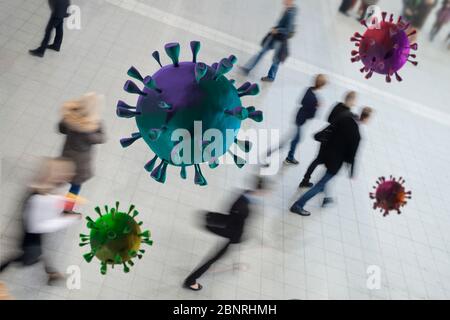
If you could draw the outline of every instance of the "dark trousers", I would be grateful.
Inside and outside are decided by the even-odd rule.
[[[318,165],[323,164],[323,160],[319,157],[317,157],[310,165],[307,170],[304,176],[303,180],[309,182],[311,178],[311,176],[314,171],[317,167]]]
[[[188,276],[185,281],[185,285],[190,286],[194,285],[196,283],[197,279],[201,277],[211,266],[214,263],[218,260],[225,254],[229,247],[231,243],[231,241],[229,241],[215,254],[208,260],[202,265],[199,267]]]
[[[52,16],[49,20],[45,31],[45,35],[40,47],[38,48],[44,53],[46,49],[49,44],[51,36],[53,29],[55,29],[55,36],[53,44],[57,50],[61,47],[61,46],[63,38],[63,33],[64,19],[55,17]]]
[[[343,13],[347,13],[347,11],[348,11],[353,8],[353,7],[356,3],[356,1],[354,0],[343,0],[340,7],[339,6],[339,11]]]
[[[297,147],[301,140],[301,126],[297,126],[294,137],[293,138],[291,142],[290,149],[288,155],[288,159],[292,160],[295,158],[295,154]]]

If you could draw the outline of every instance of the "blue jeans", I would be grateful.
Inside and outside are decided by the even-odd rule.
[[[300,142],[301,138],[301,126],[297,126],[296,132],[293,139],[292,139],[289,153],[288,154],[288,159],[292,159],[291,160],[295,158],[295,154],[297,147]]]
[[[275,41],[273,50],[274,49],[275,50],[272,65],[268,73],[268,77],[272,79],[275,79],[277,74],[280,62],[278,58],[280,49],[282,44],[281,41]],[[267,41],[267,44],[263,46],[259,53],[252,57],[247,63],[247,64],[243,67],[249,71],[250,71],[254,68],[267,52],[271,50],[270,46],[268,45],[270,41]]]
[[[301,197],[298,200],[294,205],[302,209],[303,209],[307,202],[318,194],[322,192],[326,192],[326,187],[327,183],[335,176],[332,174],[327,172],[318,183]]]

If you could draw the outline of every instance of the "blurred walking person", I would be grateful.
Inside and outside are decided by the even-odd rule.
[[[411,36],[411,41],[415,42],[417,39],[419,31],[422,29],[429,15],[433,9],[437,4],[437,0],[403,0],[404,7],[402,16],[406,19],[405,20],[411,24],[410,28],[406,31],[409,33],[414,29],[418,32]]]
[[[370,6],[374,6],[378,4],[379,0],[361,0],[361,3],[358,11],[359,15],[359,20],[363,20],[365,18],[367,10]]]
[[[356,104],[357,95],[355,91],[351,91],[346,94],[344,101],[339,103],[334,107],[329,116],[327,121],[330,125],[335,122],[339,119],[346,116],[356,118],[354,117],[358,117],[352,113],[351,110]],[[325,147],[326,141],[320,141],[320,136],[317,141],[321,143],[318,154],[315,160],[311,163],[306,172],[302,181],[299,186],[301,188],[311,188],[314,184],[310,182],[311,177],[313,173],[317,166],[324,163]]]
[[[301,140],[301,127],[309,120],[313,119],[316,115],[317,109],[320,105],[316,92],[323,88],[327,82],[326,76],[322,74],[316,75],[314,86],[308,88],[300,103],[302,107],[299,110],[296,117],[296,131],[294,137],[291,142],[290,149],[287,157],[285,161],[288,164],[298,165],[300,163],[295,158],[295,154],[297,147]]]
[[[266,53],[271,50],[274,50],[274,55],[272,65],[267,75],[260,80],[267,82],[272,82],[275,80],[280,64],[286,60],[289,54],[288,44],[288,40],[294,36],[295,30],[295,21],[297,13],[297,9],[295,4],[295,0],[283,0],[283,2],[285,9],[281,19],[275,27],[266,35],[261,44],[262,48],[259,53],[250,59],[245,66],[241,67],[242,72],[246,75],[250,73]]]
[[[51,11],[51,15],[47,24],[44,37],[39,48],[29,51],[30,54],[37,57],[44,57],[46,49],[50,49],[59,52],[63,41],[64,19],[69,16],[68,12],[68,8],[70,5],[70,0],[50,0],[48,1]],[[53,29],[55,30],[55,37],[53,43],[49,44],[51,37]]]
[[[76,166],[76,173],[71,182],[71,187],[67,196],[76,199],[80,193],[81,188],[83,183],[93,177],[93,146],[97,144],[101,144],[105,142],[105,136],[100,119],[100,111],[104,103],[104,97],[93,93],[89,93],[77,100],[66,102],[62,108],[63,117],[59,125],[59,132],[67,136],[62,151],[62,157],[72,160]],[[71,202],[65,207],[65,212],[73,212],[75,202]]]
[[[326,194],[321,207],[325,207],[334,201],[327,193],[327,186],[334,177],[338,174],[344,163],[347,163],[350,167],[349,177],[353,178],[354,174],[355,160],[361,139],[358,122],[362,123],[366,123],[369,119],[372,113],[372,108],[364,108],[359,121],[349,114],[338,119],[326,129],[321,132],[327,136],[323,154],[323,163],[325,164],[327,171],[317,184],[297,200],[292,206],[290,212],[304,216],[309,216],[312,214],[304,209],[306,203],[320,193],[323,192]]]
[[[433,41],[444,25],[446,25],[450,20],[450,0],[444,0],[442,6],[437,13],[437,15],[436,20],[430,33],[430,40]]]
[[[69,200],[63,196],[58,194],[58,188],[67,183],[71,180],[75,172],[75,168],[72,162],[64,159],[47,159],[43,164],[38,173],[29,186],[27,193],[22,203],[22,223],[24,234],[21,246],[22,253],[14,258],[8,259],[0,264],[0,272],[3,272],[9,266],[14,263],[20,263],[25,266],[33,265],[40,261],[44,262],[45,270],[48,275],[48,284],[50,285],[56,280],[64,278],[51,264],[48,257],[43,258],[42,245],[43,238],[47,235],[66,228],[75,222],[80,221],[82,215],[67,214],[63,214],[64,205]]]
[[[248,190],[242,193],[233,204],[230,209],[228,215],[224,214],[211,212],[206,215],[206,228],[215,234],[228,239],[221,247],[219,251],[215,253],[189,275],[184,282],[184,287],[197,292],[203,288],[197,281],[210,267],[222,257],[223,257],[231,245],[240,243],[244,233],[246,221],[252,213],[252,205],[257,204],[257,198],[262,196],[267,187],[264,179],[260,177],[257,177],[251,190]]]

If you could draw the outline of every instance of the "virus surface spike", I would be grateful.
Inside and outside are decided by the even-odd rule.
[[[262,122],[263,120],[263,115],[262,111],[256,111],[249,113],[249,118],[256,122]]]
[[[107,264],[106,262],[102,262],[101,264],[101,268],[100,269],[102,275],[105,275],[107,272]]]
[[[135,208],[135,205],[131,204],[130,206],[127,214],[129,215]]]
[[[249,117],[248,110],[245,108],[241,106],[239,106],[229,110],[225,110],[225,113],[233,116],[240,120],[244,120],[248,118]]]
[[[407,60],[409,62],[415,66],[419,65],[418,64],[418,62],[417,61]]]
[[[217,68],[219,64],[216,62],[217,63],[213,63],[211,66],[211,67],[213,70],[217,70]]]
[[[158,182],[163,183],[165,183],[166,179],[166,172],[168,164],[168,162],[162,159],[160,165],[153,170],[151,174],[151,177]]]
[[[403,82],[403,79],[399,74],[397,71],[395,74],[397,81],[401,82],[402,80]]]
[[[122,138],[120,141],[121,146],[124,148],[128,147],[134,143],[136,141],[141,138],[142,138],[141,134],[138,132],[132,134],[132,137],[128,138]]]
[[[235,163],[238,168],[241,168],[245,166],[246,162],[245,160],[236,155],[230,151],[227,152],[232,156]]]
[[[142,82],[143,82],[144,79],[138,70],[133,66],[128,70],[127,74],[131,77]]]
[[[239,92],[244,92],[250,88],[251,84],[250,82],[246,82],[240,86],[237,90]]]
[[[133,81],[129,80],[127,80],[124,86],[124,90],[129,93],[133,94],[137,94],[143,96],[144,96],[147,94],[142,91],[141,90]]]
[[[129,273],[130,269],[129,268],[126,264],[125,261],[123,264],[124,268],[125,269],[123,269],[125,273]]]
[[[185,180],[187,178],[187,174],[186,167],[184,166],[182,166],[180,170],[180,177]]]
[[[247,140],[244,141],[238,140],[236,137],[234,142],[235,142],[241,150],[247,153],[250,152],[251,148],[252,148],[252,144],[251,142]]]
[[[176,67],[180,66],[179,65],[180,46],[180,44],[179,43],[169,43],[165,45],[165,49],[166,53],[172,61],[173,65]]]
[[[191,41],[190,44],[191,49],[193,57],[193,63],[196,63],[197,61],[197,57],[201,47],[201,43],[198,41]]]
[[[101,217],[102,215],[101,210],[99,206],[96,206],[98,207],[94,207],[96,208],[94,209],[97,214]]]
[[[159,88],[154,80],[151,76],[147,76],[143,81],[144,85],[148,88],[156,91],[160,93],[163,91]]]
[[[136,108],[136,107],[128,105],[128,104],[121,100],[119,100],[117,104],[117,108],[118,107],[126,109],[135,110]]]
[[[230,55],[228,58],[228,59],[233,65],[237,63],[238,60],[236,56],[234,55]]]
[[[227,59],[225,58],[221,60],[216,71],[215,76],[215,80],[219,79],[222,76],[232,70],[233,66],[233,64]]]
[[[125,118],[132,118],[137,116],[141,114],[138,112],[134,109],[134,110],[130,108],[126,108],[119,106],[119,103],[116,109],[116,114],[118,117]]]
[[[197,82],[198,84],[202,78],[207,74],[208,68],[206,64],[202,63],[197,63],[195,67],[195,78]]]
[[[84,258],[88,263],[91,262],[95,255],[93,252],[90,252],[83,255]]]
[[[196,164],[194,165],[195,171],[195,176],[194,180],[196,185],[202,186],[206,186],[207,184],[207,182],[205,178],[202,173],[200,166],[201,165]]]
[[[250,106],[246,108],[249,113],[249,114],[255,112],[256,110],[257,109],[253,106]]]
[[[161,68],[163,67],[161,63],[160,56],[159,52],[158,51],[154,51],[152,54],[152,56],[157,62],[160,66]]]
[[[418,49],[418,45],[419,44],[415,43],[411,45],[410,48],[412,50],[417,51]]]
[[[144,167],[147,172],[151,172],[153,169],[158,158],[158,157],[156,154]]]
[[[244,91],[240,93],[239,92],[239,97],[248,96],[254,96],[259,94],[260,90],[258,84],[252,84],[251,86]]]

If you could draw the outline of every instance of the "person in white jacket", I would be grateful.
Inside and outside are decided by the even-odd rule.
[[[72,201],[56,193],[59,187],[69,182],[75,173],[75,168],[73,162],[63,159],[47,159],[43,165],[37,176],[29,186],[27,194],[23,202],[22,210],[24,234],[21,247],[22,253],[14,258],[8,259],[0,264],[0,272],[4,271],[7,267],[13,263],[20,263],[25,266],[32,265],[40,261],[44,261],[45,270],[49,277],[49,286],[54,281],[64,277],[54,268],[50,265],[48,260],[42,257],[42,239],[43,235],[52,233],[66,228],[75,222],[81,220],[81,215],[77,214],[63,214],[64,207],[67,201]]]

